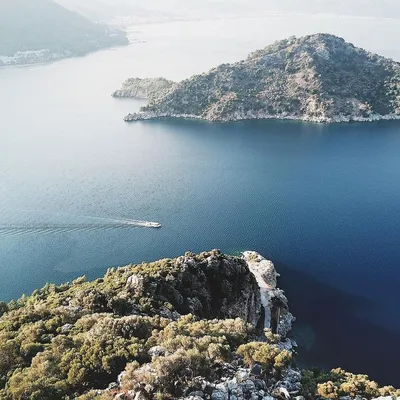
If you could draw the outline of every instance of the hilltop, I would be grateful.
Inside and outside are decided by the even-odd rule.
[[[93,22],[85,17],[64,8],[51,0],[1,0],[0,5],[0,65],[14,65],[48,61],[74,56],[80,56],[99,49],[119,45],[128,44],[128,40],[124,32]]]
[[[138,112],[126,116],[125,121],[131,121],[164,117],[197,118],[212,121],[233,121],[249,119],[266,119],[270,118],[293,119],[317,122],[335,122],[366,121],[400,118],[400,63],[366,51],[357,47],[341,38],[328,34],[317,34],[298,38],[293,37],[278,42],[250,54],[245,60],[231,64],[223,64],[203,74],[194,76],[170,86],[168,91],[152,92],[147,105]]]
[[[84,277],[62,285],[48,284],[43,288],[8,304],[0,302],[0,400],[30,399],[35,400],[148,400],[153,399],[228,400],[253,399],[257,400],[357,399],[400,394],[391,386],[381,387],[364,375],[357,375],[338,369],[327,372],[315,369],[302,371],[296,365],[296,344],[290,337],[291,326],[295,319],[290,312],[285,294],[277,285],[278,275],[273,264],[256,252],[245,252],[242,257],[226,256],[216,249],[198,255],[188,252],[184,256],[108,270],[104,277],[89,283]]]

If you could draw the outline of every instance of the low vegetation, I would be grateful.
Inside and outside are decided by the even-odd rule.
[[[326,372],[318,368],[314,368],[302,372],[302,394],[307,398],[314,398],[318,397],[326,399],[338,399],[347,396],[354,398],[358,396],[368,399],[384,396],[400,396],[400,390],[396,390],[393,386],[389,386],[379,387],[378,383],[369,379],[367,375],[355,374],[347,372],[340,368],[334,369],[329,372]]]
[[[102,400],[112,399],[118,392],[139,391],[147,398],[174,398],[184,395],[189,388],[195,387],[197,376],[214,382],[220,378],[226,365],[247,366],[261,365],[264,379],[276,383],[293,363],[292,353],[280,345],[280,337],[267,330],[265,336],[243,316],[239,318],[230,317],[218,301],[228,306],[234,304],[235,298],[243,304],[246,300],[246,290],[254,289],[254,283],[241,259],[223,255],[215,250],[197,255],[190,253],[178,258],[108,270],[104,277],[91,282],[82,277],[63,285],[48,284],[41,289],[10,303],[0,303],[0,400],[55,400],[59,399]],[[393,387],[380,388],[365,376],[349,374],[341,370],[334,370],[329,373],[311,370],[303,372],[302,391],[306,398],[322,397],[332,399],[345,395],[370,397],[396,393]],[[104,391],[110,384],[118,381],[117,389]],[[197,304],[187,293],[196,294]]]

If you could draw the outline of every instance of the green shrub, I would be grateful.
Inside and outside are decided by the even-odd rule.
[[[312,398],[319,396],[329,399],[337,399],[344,396],[349,396],[353,398],[360,396],[364,398],[369,399],[381,396],[396,396],[400,395],[400,391],[396,391],[392,386],[387,386],[380,388],[376,382],[369,380],[368,375],[355,374],[349,373],[339,368],[331,370],[330,372],[325,372],[320,369],[315,368],[308,370],[302,371],[302,385],[301,394],[307,398]]]
[[[268,374],[277,372],[278,374],[285,369],[289,367],[292,361],[292,353],[286,350],[282,349],[277,345],[261,342],[251,342],[238,347],[237,353],[243,357],[245,364],[249,367],[257,363],[261,365],[265,374]]]

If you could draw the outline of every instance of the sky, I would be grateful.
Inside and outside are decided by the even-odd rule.
[[[152,18],[156,19],[165,18],[199,18],[218,17],[236,15],[262,15],[270,13],[302,13],[309,14],[324,13],[365,17],[400,18],[400,0],[394,0],[311,0],[179,0],[57,0],[62,5],[83,13],[92,18],[100,20],[105,20],[123,16],[139,19]]]

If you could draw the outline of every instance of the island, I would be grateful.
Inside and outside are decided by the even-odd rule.
[[[52,0],[1,0],[0,5],[0,66],[7,66],[31,64],[52,61],[75,56],[81,56],[93,51],[109,47],[129,44],[126,33],[119,29],[112,28],[105,25],[93,22],[81,15],[66,9]]]
[[[241,400],[370,399],[386,396],[388,400],[400,393],[392,386],[380,386],[365,375],[350,373],[339,368],[328,371],[298,368],[295,363],[297,345],[290,335],[295,318],[291,313],[284,291],[278,287],[278,274],[273,263],[255,251],[246,251],[240,256],[224,255],[218,249],[197,254],[189,252],[176,258],[109,269],[104,277],[90,282],[84,276],[62,285],[49,284],[29,295],[8,303],[0,302],[0,400],[30,399],[39,400],[136,400],[167,399],[208,400]]]
[[[293,37],[280,41],[250,54],[245,60],[231,64],[223,64],[207,72],[168,86],[157,89],[152,79],[129,80],[140,84],[141,91],[127,91],[125,86],[122,92],[128,97],[143,97],[147,94],[148,104],[137,112],[126,115],[125,122],[162,118],[190,118],[224,122],[255,119],[287,119],[327,123],[338,122],[388,120],[400,118],[400,63],[356,47],[342,38],[329,34],[320,33],[299,38]]]

